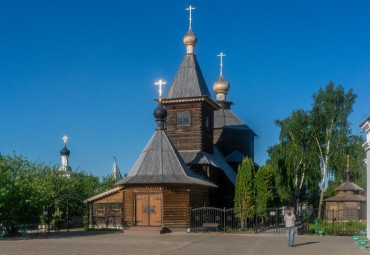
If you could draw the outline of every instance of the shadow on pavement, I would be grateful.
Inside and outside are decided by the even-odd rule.
[[[111,234],[119,234],[123,232],[121,231],[74,231],[72,232],[58,232],[46,234],[28,234],[27,236],[19,237],[12,237],[6,238],[0,241],[18,241],[23,240],[42,239],[50,239],[69,238],[82,237],[89,236],[93,236]]]
[[[294,245],[295,247],[307,245],[318,243],[321,243],[318,241],[314,242],[308,242],[296,244]]]

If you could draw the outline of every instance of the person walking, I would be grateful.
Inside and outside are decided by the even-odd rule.
[[[286,212],[284,216],[284,221],[286,230],[286,234],[288,245],[288,246],[293,247],[294,245],[295,224],[296,218],[289,208],[285,210],[287,211]]]

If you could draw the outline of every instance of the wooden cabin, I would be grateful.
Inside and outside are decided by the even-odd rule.
[[[88,204],[89,216],[89,222],[90,227],[107,228],[113,228],[117,227],[118,228],[123,226],[123,203],[124,195],[122,186],[119,186],[105,192],[101,193],[84,201]]]
[[[362,193],[363,189],[358,186],[350,180],[351,172],[349,167],[349,163],[347,163],[346,176],[346,180],[334,190],[337,191],[337,195],[330,197],[325,200],[326,204],[325,211],[325,217],[329,220],[335,219],[336,220],[366,220],[366,197]]]

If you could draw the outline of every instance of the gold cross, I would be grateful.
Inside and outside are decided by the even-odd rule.
[[[159,91],[158,89],[159,95],[159,101],[161,101],[162,95],[162,85],[165,85],[166,83],[167,82],[163,81],[161,79],[154,83],[154,84],[159,86]]]
[[[187,9],[186,7],[186,10],[189,11],[189,29],[191,29],[192,17],[192,10],[196,10],[194,9],[196,8],[190,5]]]
[[[66,144],[66,143],[68,139],[68,138],[65,134],[62,139],[63,139],[64,143]]]
[[[223,57],[227,55],[222,52],[218,55],[216,56],[220,57],[220,75],[224,74],[223,73]]]

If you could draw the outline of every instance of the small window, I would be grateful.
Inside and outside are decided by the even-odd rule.
[[[205,122],[205,126],[208,128],[210,128],[210,120],[209,115],[206,115]]]
[[[93,215],[96,216],[105,216],[105,208],[104,204],[93,204]]]
[[[188,112],[184,112],[182,113],[177,113],[177,126],[189,126],[190,124],[190,113]]]
[[[107,214],[111,216],[117,216],[121,215],[121,212],[122,204],[118,203],[109,203],[111,204],[106,204],[106,206]]]

